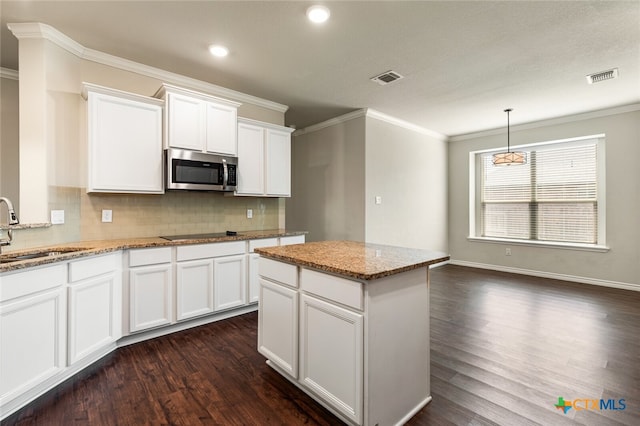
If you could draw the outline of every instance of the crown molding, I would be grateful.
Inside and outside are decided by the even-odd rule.
[[[391,124],[434,138],[440,141],[448,141],[448,136],[414,124],[394,117],[388,115],[372,109],[367,109],[367,117],[373,118],[390,123]]]
[[[447,141],[447,136],[431,130],[421,127],[409,122],[393,117],[370,108],[364,108],[333,118],[317,124],[312,125],[294,132],[292,136],[298,136],[313,132],[342,123],[361,117],[374,118],[402,128],[403,128],[429,136],[441,141]]]
[[[307,127],[303,129],[297,130],[293,133],[293,136],[297,136],[306,134],[321,130],[322,129],[340,124],[357,118],[366,116],[366,109],[360,109],[351,112]]]
[[[19,80],[19,76],[18,71],[9,69],[8,68],[0,67],[0,78],[4,78],[14,80]]]
[[[11,23],[7,25],[10,31],[19,39],[27,39],[40,38],[48,40],[82,59],[87,60],[142,75],[191,89],[205,92],[213,95],[232,99],[243,103],[247,103],[279,112],[284,113],[290,108],[285,105],[226,88],[210,83],[139,63],[85,47],[70,38],[49,25],[40,23]]]
[[[519,131],[568,123],[603,117],[636,111],[640,111],[640,103],[632,104],[614,107],[588,112],[549,119],[516,125],[511,125],[511,131]],[[502,128],[494,129],[449,137],[449,142],[454,142],[468,140],[483,137],[504,134],[506,128]]]
[[[80,44],[54,28],[46,24],[40,23],[10,23],[6,25],[18,40],[27,39],[45,39],[50,41],[62,48],[79,57],[82,58],[86,49]]]

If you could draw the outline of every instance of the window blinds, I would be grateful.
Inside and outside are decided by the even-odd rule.
[[[584,140],[545,145],[526,150],[528,162],[524,165],[496,166],[492,163],[492,153],[481,153],[481,168],[480,215],[482,236],[501,238],[591,244],[597,244],[597,139]]]

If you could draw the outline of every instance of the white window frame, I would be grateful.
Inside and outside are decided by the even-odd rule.
[[[480,235],[480,206],[481,168],[480,160],[481,154],[496,152],[496,148],[469,152],[469,233],[467,239],[473,241],[503,244],[558,248],[603,252],[608,252],[609,248],[606,244],[606,187],[605,134],[592,135],[514,146],[510,147],[515,151],[555,144],[563,144],[588,140],[597,140],[597,215],[598,219],[597,244],[587,244],[530,240],[484,237]]]

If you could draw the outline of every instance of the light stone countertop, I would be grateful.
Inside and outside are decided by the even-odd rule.
[[[327,272],[358,280],[372,280],[427,266],[449,260],[450,256],[446,253],[428,250],[416,249],[349,241],[321,241],[285,246],[262,248],[255,249],[261,256]]]
[[[282,229],[250,231],[238,231],[238,235],[232,236],[221,236],[210,238],[204,238],[170,241],[159,237],[137,238],[109,240],[82,241],[27,249],[0,254],[0,273],[5,272],[24,269],[36,266],[89,256],[102,254],[120,250],[129,249],[211,243],[234,241],[243,241],[257,239],[282,237],[288,236],[304,235],[308,232],[290,231]],[[62,253],[57,255],[4,263],[2,262],[19,255],[26,255],[44,251]]]

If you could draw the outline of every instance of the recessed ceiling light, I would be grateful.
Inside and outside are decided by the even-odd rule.
[[[225,46],[219,45],[212,45],[208,47],[211,54],[217,57],[224,57],[228,55],[229,51]]]
[[[329,19],[330,15],[330,11],[327,7],[320,5],[315,5],[308,8],[306,14],[309,20],[315,23],[324,23]]]

